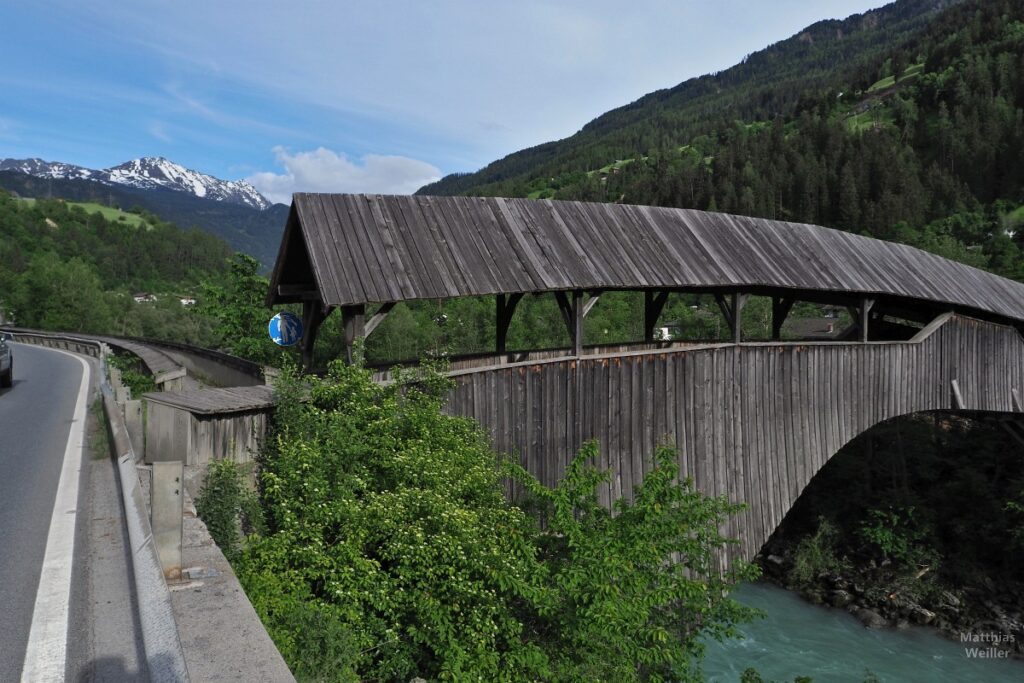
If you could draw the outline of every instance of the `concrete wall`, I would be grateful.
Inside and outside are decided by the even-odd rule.
[[[242,386],[255,386],[263,383],[262,369],[252,362],[212,350],[161,341],[145,340],[145,343],[158,348],[172,358],[188,371],[188,375],[201,380],[206,384],[225,387]]]

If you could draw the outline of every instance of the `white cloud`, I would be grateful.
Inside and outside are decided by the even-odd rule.
[[[164,123],[160,121],[152,121],[148,127],[148,132],[155,138],[166,143],[174,142],[167,131]]]
[[[367,154],[356,163],[343,154],[321,147],[311,151],[292,153],[279,145],[273,149],[278,163],[284,168],[285,173],[258,172],[246,179],[272,202],[289,203],[293,192],[338,192],[394,194],[411,194],[425,184],[438,180],[441,176],[440,170],[431,164],[407,157]]]

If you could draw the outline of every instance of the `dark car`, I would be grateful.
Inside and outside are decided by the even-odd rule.
[[[4,388],[11,387],[13,382],[13,354],[10,348],[7,344],[7,334],[0,334],[0,388]]]

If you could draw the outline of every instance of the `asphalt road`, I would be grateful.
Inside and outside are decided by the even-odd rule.
[[[83,368],[75,358],[51,351],[16,345],[14,349],[15,384],[9,389],[0,389],[0,601],[4,615],[0,622],[0,681],[16,681],[20,678],[52,512]]]
[[[54,505],[83,371],[82,363],[65,353],[14,343],[14,387],[0,390],[0,681],[20,681]],[[139,648],[128,557],[123,542],[123,522],[113,464],[107,457],[95,461],[88,452],[82,455],[69,614],[66,677],[73,681],[114,680],[138,680]]]

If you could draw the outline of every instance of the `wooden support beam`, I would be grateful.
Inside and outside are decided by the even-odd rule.
[[[781,329],[795,302],[795,298],[773,297],[772,302],[772,340],[781,340]]]
[[[653,338],[658,319],[667,301],[670,292],[667,290],[656,291],[644,290],[644,341],[651,342]]]
[[[733,342],[738,345],[741,341],[742,331],[742,312],[749,295],[737,292],[732,294],[731,308],[733,312],[734,319],[732,323]]]
[[[859,311],[859,318],[860,340],[863,342],[867,342],[869,338],[869,322],[870,312],[875,302],[873,298],[862,297]]]
[[[571,339],[573,354],[577,356],[582,355],[583,335],[583,290],[573,290],[571,300],[566,292],[555,292],[555,296]]]
[[[583,310],[583,317],[586,318],[589,313],[598,302],[601,296],[599,293],[595,294],[592,293],[589,297],[584,305]]]
[[[365,337],[365,305],[342,306],[342,323],[345,351],[345,362],[351,365],[354,359],[353,354],[353,347],[357,339]]]
[[[1016,388],[1011,389],[1011,395],[1012,403],[1013,407],[1016,412],[1024,412],[1024,404],[1022,402],[1020,394]]]
[[[715,294],[715,299],[731,331],[732,342],[737,344],[741,342],[742,310],[750,294],[738,292],[733,292],[727,300],[724,294]]]
[[[571,338],[573,330],[572,304],[565,291],[553,292],[562,317]]]
[[[366,337],[370,336],[375,329],[381,324],[396,304],[396,302],[390,302],[381,305],[370,319],[365,325],[364,336]]]
[[[516,293],[508,295],[503,293],[496,296],[496,352],[505,354],[507,342],[507,335],[510,324],[516,308],[523,295],[522,293]]]
[[[307,300],[319,299],[319,293],[315,286],[303,284],[293,285],[279,285],[277,289],[280,296],[295,297]]]
[[[308,371],[312,367],[315,343],[320,327],[326,316],[323,306],[319,301],[305,300],[303,304],[302,320],[303,324],[303,336],[300,342],[301,354],[303,369]]]
[[[724,294],[715,293],[713,296],[726,322],[727,326],[732,327],[733,313],[729,302],[726,298]]]
[[[957,379],[951,379],[951,388],[953,403],[953,407],[957,409],[964,409],[965,405]]]
[[[573,292],[572,309],[572,317],[573,321],[572,332],[573,349],[574,355],[578,357],[582,355],[583,339],[583,321],[584,317],[583,310],[583,290],[576,290]]]

